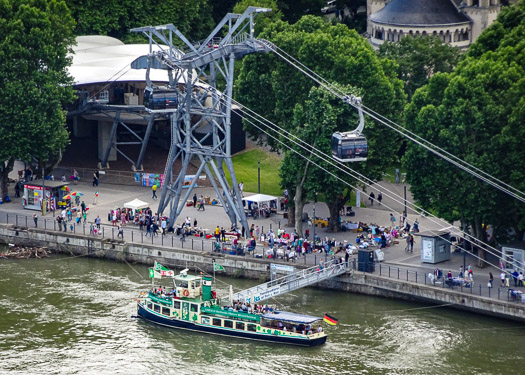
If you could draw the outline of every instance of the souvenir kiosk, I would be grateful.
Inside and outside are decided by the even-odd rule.
[[[22,198],[23,208],[26,209],[40,211],[44,214],[49,211],[52,211],[58,209],[58,204],[64,196],[68,194],[66,187],[69,183],[60,181],[55,181],[47,180],[44,182],[41,180],[35,180],[24,183],[24,189]],[[45,201],[44,210],[42,212],[42,202]]]

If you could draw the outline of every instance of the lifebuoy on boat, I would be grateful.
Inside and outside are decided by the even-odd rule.
[[[188,297],[189,295],[189,290],[185,289],[183,291],[183,296]]]

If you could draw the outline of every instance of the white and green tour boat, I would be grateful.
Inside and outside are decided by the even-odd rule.
[[[267,305],[253,303],[249,300],[239,301],[233,301],[231,292],[229,298],[217,298],[215,291],[212,291],[212,277],[199,275],[188,275],[186,269],[176,276],[173,272],[156,263],[154,268],[150,269],[150,276],[156,277],[160,276],[173,278],[173,287],[169,290],[162,287],[152,289],[146,294],[142,294],[137,300],[138,316],[144,319],[163,326],[244,339],[304,346],[316,346],[325,343],[327,336],[322,327],[323,318],[283,311],[279,311]],[[330,324],[335,324],[337,320],[326,315],[323,320]]]

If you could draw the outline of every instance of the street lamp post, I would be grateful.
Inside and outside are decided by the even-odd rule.
[[[260,161],[258,161],[258,194],[260,194]]]
[[[315,233],[316,223],[315,208],[315,204],[317,201],[317,192],[315,192],[315,195],[313,205],[313,243],[313,251],[315,248]]]

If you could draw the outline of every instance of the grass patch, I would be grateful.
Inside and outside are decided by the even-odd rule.
[[[279,168],[281,161],[281,157],[271,153],[266,152],[260,149],[252,149],[252,150],[233,156],[232,159],[238,183],[244,182],[244,192],[250,192],[257,193],[258,189],[258,163],[260,160],[260,179],[261,193],[265,194],[278,196],[282,195],[282,190],[280,186]],[[231,180],[228,171],[224,165],[226,177],[231,185]]]
[[[399,178],[401,182],[402,178],[401,174],[407,172],[407,170],[400,165],[395,165],[386,169],[384,173],[383,174],[383,180],[391,183],[395,183],[395,169],[399,169],[400,170],[399,174]]]

